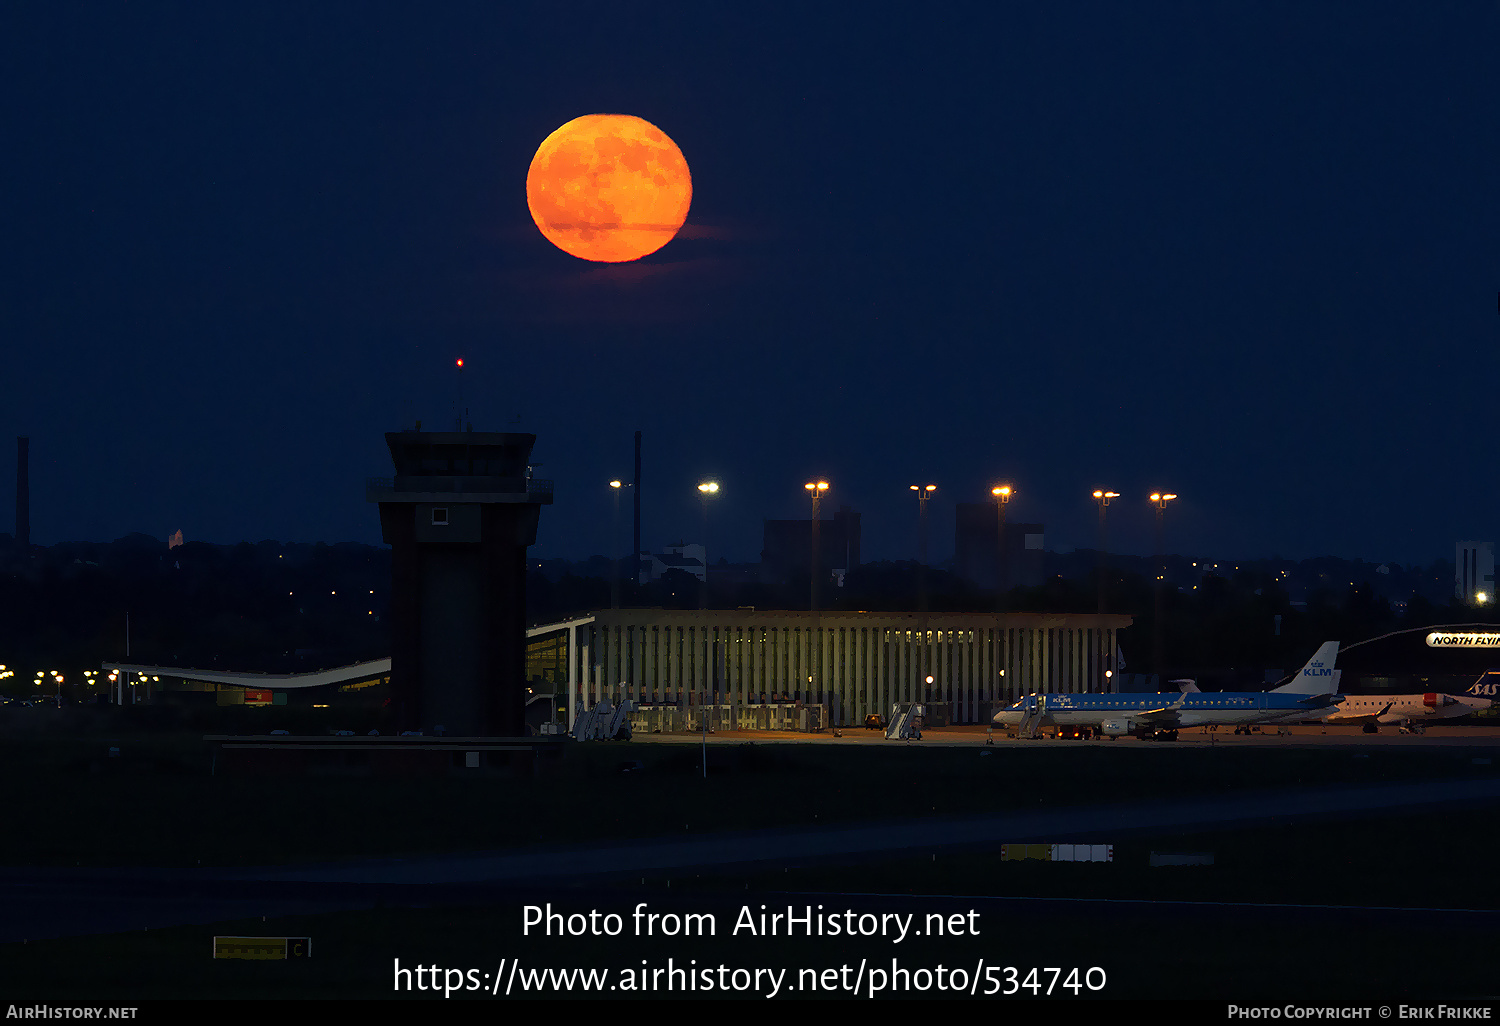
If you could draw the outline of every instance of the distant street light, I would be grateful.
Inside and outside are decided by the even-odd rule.
[[[615,554],[612,561],[611,608],[618,609],[620,604],[620,584],[618,546],[618,528],[620,497],[622,489],[632,485],[624,484],[619,480],[611,480],[609,485],[613,493],[613,513],[610,545],[612,550]]]
[[[1098,606],[1098,612],[1102,619],[1106,611],[1107,550],[1106,509],[1112,499],[1119,497],[1119,493],[1097,489],[1092,493],[1099,506]],[[1098,640],[1096,670],[1102,691],[1106,681],[1111,675],[1109,666],[1113,653],[1107,652],[1105,642],[1106,631],[1102,620],[1095,633]]]
[[[821,558],[819,549],[820,533],[819,510],[821,495],[830,487],[826,481],[805,483],[804,488],[810,492],[812,503],[812,514],[810,539],[811,549],[811,584],[810,609],[817,612]]]
[[[928,600],[926,580],[927,548],[927,519],[926,504],[938,486],[931,484],[923,486],[913,485],[909,488],[917,495],[919,506],[919,558],[918,562],[919,656],[923,672],[929,669],[932,653],[929,644],[928,620],[926,615],[928,608]]]
[[[912,485],[909,489],[917,494],[919,505],[919,550],[918,575],[919,611],[925,612],[927,608],[927,600],[925,575],[927,559],[927,521],[926,504],[937,486],[932,484],[924,486]]]
[[[697,487],[702,501],[703,521],[703,546],[704,554],[703,563],[704,575],[700,595],[700,609],[707,609],[709,563],[708,558],[708,521],[709,499],[718,493],[720,487],[717,482],[708,481],[699,483]]]
[[[1155,583],[1153,643],[1153,671],[1160,675],[1164,674],[1163,663],[1163,594],[1165,573],[1164,520],[1164,513],[1167,503],[1176,499],[1178,495],[1170,493],[1152,493],[1150,499],[1156,509],[1155,524],[1156,528],[1155,537],[1159,572]]]
[[[1098,611],[1102,616],[1106,611],[1106,567],[1107,554],[1106,509],[1112,499],[1120,496],[1116,492],[1096,489],[1092,494],[1099,506],[1099,536]]]
[[[996,500],[998,521],[997,530],[997,587],[996,610],[997,614],[1003,613],[1005,605],[1006,564],[1004,539],[1006,522],[1006,510],[1014,489],[1008,483],[991,488],[992,494]]]
[[[814,675],[821,675],[821,633],[820,620],[817,614],[821,560],[819,508],[821,496],[830,487],[827,481],[807,482],[803,487],[810,492],[812,503],[812,513],[810,538],[811,556],[810,610],[813,614],[814,641],[812,659]],[[809,676],[809,699],[818,691],[817,682]]]

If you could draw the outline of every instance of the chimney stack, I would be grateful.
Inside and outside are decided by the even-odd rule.
[[[16,524],[16,543],[24,549],[29,546],[29,437],[19,436],[17,440]]]

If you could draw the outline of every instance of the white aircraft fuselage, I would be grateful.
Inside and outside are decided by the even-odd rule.
[[[1467,695],[1451,695],[1439,693],[1396,695],[1344,695],[1337,707],[1320,717],[1311,717],[1329,725],[1344,723],[1372,723],[1392,725],[1413,722],[1427,722],[1458,718],[1491,708],[1495,704],[1491,699]]]

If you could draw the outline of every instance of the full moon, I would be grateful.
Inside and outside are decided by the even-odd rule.
[[[554,245],[575,257],[598,262],[630,262],[657,251],[673,238],[685,222],[691,200],[691,177],[685,159],[676,144],[655,125],[631,115],[597,114],[576,118],[557,129],[542,142],[530,165],[526,185],[528,208],[541,233]]]

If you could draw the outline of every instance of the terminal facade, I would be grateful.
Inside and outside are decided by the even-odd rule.
[[[743,711],[759,706],[817,706],[823,710],[821,725],[856,726],[873,712],[888,717],[895,702],[927,702],[931,718],[952,723],[987,723],[995,706],[1032,692],[1111,691],[1118,632],[1132,624],[1128,615],[758,611],[619,609],[529,629],[532,646],[545,645],[555,661],[548,675],[570,727],[580,712],[603,700],[629,699],[644,708],[720,706],[729,709],[730,722],[739,725]]]

